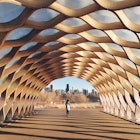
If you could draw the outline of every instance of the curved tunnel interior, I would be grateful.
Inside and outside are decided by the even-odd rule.
[[[30,0],[4,0],[0,2],[0,96],[0,121],[9,120],[7,119],[21,117],[32,112],[34,108],[34,102],[37,98],[41,90],[52,81],[56,79],[68,76],[72,76],[78,78],[88,81],[98,92],[104,111],[112,114],[130,119],[134,116],[136,121],[138,122],[140,118],[140,94],[139,96],[140,87],[140,11],[139,0],[124,0],[120,1],[116,0],[105,0],[107,1],[99,0],[42,0],[38,1]]]

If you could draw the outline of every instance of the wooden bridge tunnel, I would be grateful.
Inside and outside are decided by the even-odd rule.
[[[120,1],[116,0],[113,1],[109,0],[44,0],[37,1],[33,0],[2,0],[0,3],[0,121],[4,121],[21,117],[30,113],[34,110],[34,103],[38,97],[42,89],[52,81],[56,79],[68,76],[72,76],[86,80],[98,91],[99,95],[104,111],[121,117],[127,117],[128,119],[132,119],[132,114],[137,122],[140,120],[140,43],[140,5],[139,0],[124,0]]]

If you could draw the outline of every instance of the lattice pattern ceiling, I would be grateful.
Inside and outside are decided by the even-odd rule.
[[[83,79],[87,81],[98,90],[99,93],[109,92],[113,91],[114,92],[118,90],[122,93],[126,90],[130,93],[132,93],[132,87],[133,87],[140,92],[140,32],[140,0],[0,0],[0,69],[1,73],[0,78],[0,92],[2,93],[6,90],[6,95],[10,96],[14,91],[17,97],[19,93],[23,92],[22,97],[25,94],[27,89],[29,89],[28,94],[34,95],[53,80],[63,77],[72,76]]]

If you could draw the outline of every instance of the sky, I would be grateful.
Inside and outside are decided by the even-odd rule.
[[[93,90],[91,89],[95,89],[90,85],[90,83],[82,79],[77,78],[73,77],[69,76],[71,77],[66,77],[58,79],[55,80],[50,83],[47,87],[50,87],[50,85],[53,85],[55,91],[56,90],[61,89],[65,90],[66,88],[66,84],[69,84],[70,89],[73,89],[71,88],[76,89],[80,89],[78,90],[82,91],[82,89],[88,89],[89,92]]]

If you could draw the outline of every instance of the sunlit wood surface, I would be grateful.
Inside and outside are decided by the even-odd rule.
[[[52,109],[46,110],[40,109],[42,110],[37,110],[35,115],[24,118],[25,119],[17,120],[12,123],[10,123],[4,127],[0,128],[0,139],[3,140],[139,140],[140,138],[140,126],[125,120],[107,114],[97,109],[81,109],[77,110],[75,109],[70,112],[70,116],[67,118],[65,115],[65,110],[61,109]]]

